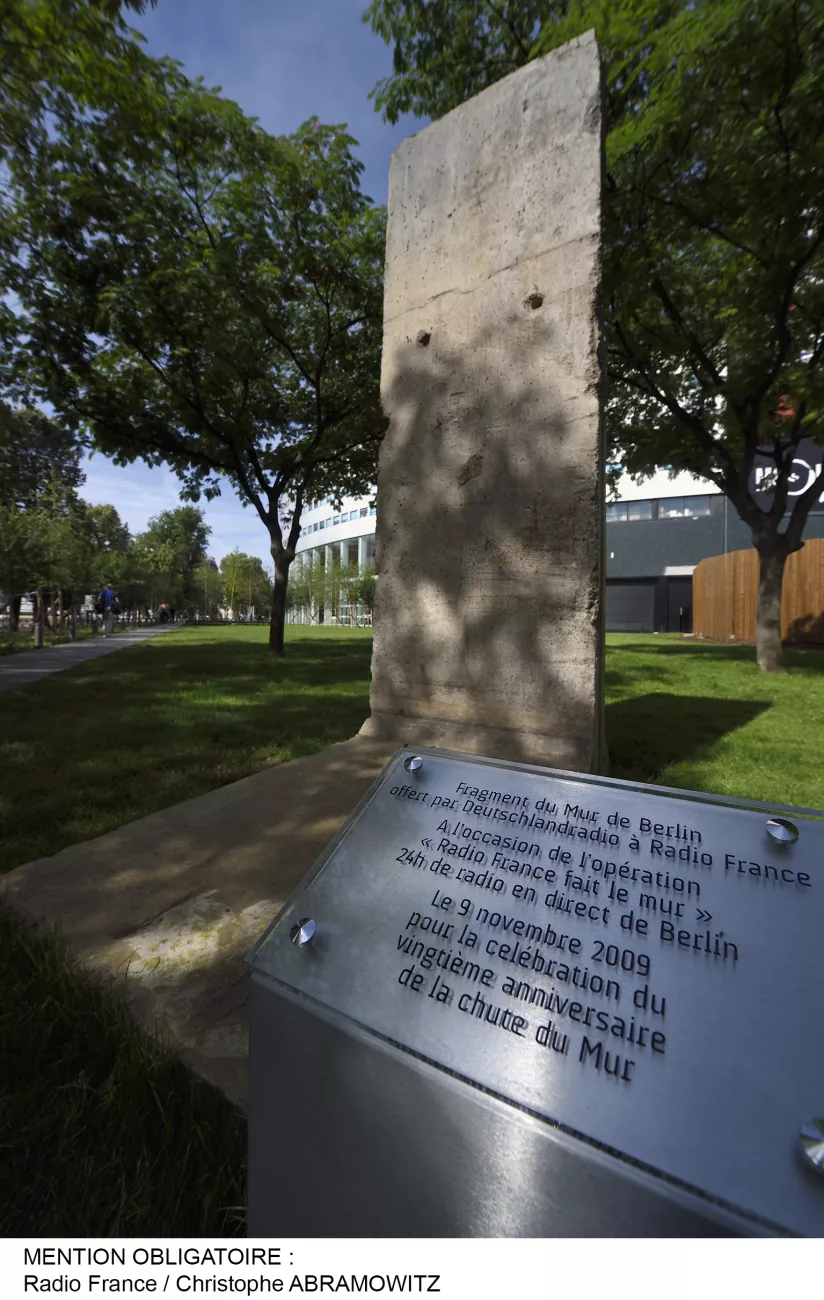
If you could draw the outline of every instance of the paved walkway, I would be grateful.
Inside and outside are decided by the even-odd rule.
[[[107,639],[101,634],[92,639],[69,642],[37,651],[25,651],[0,657],[0,694],[34,683],[45,677],[72,667],[79,663],[98,658],[143,641],[151,637],[175,630],[173,626],[155,626],[117,634]]]

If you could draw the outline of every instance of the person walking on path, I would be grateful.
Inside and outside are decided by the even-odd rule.
[[[98,608],[98,612],[102,614],[104,621],[104,637],[110,637],[113,632],[113,624],[116,601],[116,597],[110,583],[107,583],[105,588],[99,594],[97,600]]]

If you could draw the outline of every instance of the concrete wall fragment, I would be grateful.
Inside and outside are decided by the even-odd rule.
[[[603,761],[602,655],[604,468],[598,293],[603,140],[602,74],[597,43],[590,33],[512,74],[398,146],[391,163],[386,266],[382,398],[390,424],[380,455],[377,535],[378,591],[375,615],[371,716],[362,730],[368,735],[580,770],[599,770]]]

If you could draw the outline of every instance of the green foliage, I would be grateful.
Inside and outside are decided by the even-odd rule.
[[[376,578],[370,569],[360,573],[357,564],[344,566],[337,557],[327,568],[318,559],[313,565],[302,568],[290,586],[290,606],[295,609],[311,610],[317,612],[323,609],[325,621],[340,618],[341,605],[362,605],[369,614],[373,609]]]
[[[136,71],[141,68],[140,50],[130,38],[121,10],[125,9],[141,14],[148,6],[145,0],[3,0],[0,16],[0,160],[5,161],[20,153],[34,154],[46,138],[48,122],[71,120],[89,108],[113,77],[120,80],[125,71]]]
[[[363,573],[356,577],[351,586],[350,598],[354,604],[362,605],[368,614],[372,614],[374,607],[377,585],[377,579],[375,574],[371,569],[367,569]]]
[[[54,135],[85,118],[101,103],[117,94],[125,105],[150,77],[155,63],[144,54],[125,23],[121,9],[139,13],[156,0],[151,0],[90,0],[4,0],[0,8],[0,165],[12,173],[20,166],[36,173]],[[17,314],[5,292],[10,288],[12,260],[18,247],[7,193],[0,194],[0,337],[19,338]],[[8,355],[0,354],[0,375],[8,385],[13,379]]]
[[[37,410],[14,410],[0,403],[0,588],[14,609],[14,599],[41,586],[71,588],[83,581],[85,547],[82,531],[83,505],[76,492],[85,478],[80,466],[81,445],[75,436]]]
[[[55,482],[60,484],[65,501],[69,501],[86,478],[80,467],[82,445],[76,435],[36,410],[12,409],[0,401],[0,505],[29,512],[39,505],[43,496]]]
[[[195,601],[196,609],[206,618],[215,618],[224,604],[225,598],[223,578],[215,562],[210,559],[202,561],[197,567],[194,574],[194,582],[196,590],[196,597]]]
[[[134,572],[143,587],[145,603],[154,608],[164,601],[174,608],[191,608],[197,605],[200,591],[198,576],[206,557],[206,546],[212,529],[204,521],[202,509],[188,505],[165,511],[151,519],[145,532],[136,536],[134,548]]]
[[[788,477],[801,437],[821,437],[824,402],[824,105],[819,91],[824,68],[824,9],[802,0],[728,0],[687,4],[653,0],[621,6],[578,0],[563,23],[543,31],[535,49],[540,54],[594,24],[607,56],[609,115],[605,277],[610,374],[614,387],[610,424],[613,445],[629,472],[646,474],[661,463],[702,475],[726,492],[758,542],[774,537],[788,504]],[[751,496],[750,478],[757,449],[766,449],[777,468],[772,512],[762,511]],[[786,534],[786,550],[798,549],[809,509],[821,491],[821,482],[796,499]]]
[[[372,0],[362,19],[387,43],[393,45],[393,74],[377,83],[370,96],[387,121],[395,123],[403,112],[436,119],[528,61],[540,27],[553,15],[562,15],[569,6],[561,0],[432,0]]]
[[[290,581],[288,599],[290,608],[311,611],[317,611],[326,605],[326,575],[324,567],[318,558],[312,565],[302,564],[294,578]]]
[[[36,586],[36,575],[43,563],[43,548],[37,525],[37,518],[32,514],[23,512],[12,506],[0,505],[0,590],[8,601],[31,590]]]
[[[474,0],[438,0],[430,6],[407,0],[375,0],[367,16],[396,50],[396,73],[377,88],[378,104],[390,118],[403,109],[440,114],[500,76],[488,51],[507,48],[511,59],[523,64],[594,28],[605,57],[607,100],[607,182],[604,198],[603,294],[610,380],[607,413],[610,461],[639,477],[663,465],[706,477],[726,494],[750,529],[761,556],[784,557],[801,546],[806,519],[824,484],[821,476],[793,500],[788,495],[794,459],[803,436],[824,443],[824,96],[824,7],[816,0],[581,0],[519,8],[527,21],[543,22],[529,51],[514,41],[511,7]],[[766,509],[752,495],[752,472],[759,453],[774,464],[774,491]]]
[[[15,157],[10,187],[16,255],[8,274],[22,305],[17,356],[19,381],[90,430],[98,446],[124,464],[140,456],[149,463],[168,462],[178,471],[189,499],[216,495],[227,479],[267,526],[278,586],[283,592],[299,531],[302,505],[309,495],[363,492],[374,479],[377,449],[385,426],[379,399],[384,214],[360,193],[352,140],[342,128],[310,121],[291,137],[271,138],[219,94],[187,80],[169,63],[155,64],[138,87],[96,98],[93,112],[61,123],[34,161]],[[290,503],[285,536],[278,513],[281,502]]]
[[[252,606],[259,613],[270,610],[272,583],[259,557],[249,555],[237,549],[222,559],[220,566],[225,605],[237,617],[246,613],[247,607]]]

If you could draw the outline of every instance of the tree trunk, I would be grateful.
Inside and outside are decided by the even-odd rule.
[[[77,606],[73,598],[70,604],[70,639],[72,642],[76,640]]]
[[[33,630],[34,644],[35,648],[41,648],[44,640],[44,597],[42,589],[38,588],[37,590],[33,624]]]
[[[759,550],[759,580],[756,622],[756,653],[758,666],[762,671],[770,673],[784,673],[781,634],[781,603],[784,572],[787,555],[771,546]]]
[[[16,633],[19,629],[20,610],[22,599],[22,595],[12,596],[10,607],[10,630]]]
[[[271,657],[283,657],[285,650],[284,645],[287,589],[288,585],[289,564],[283,556],[274,557],[274,569],[275,573],[269,635],[268,652]]]

